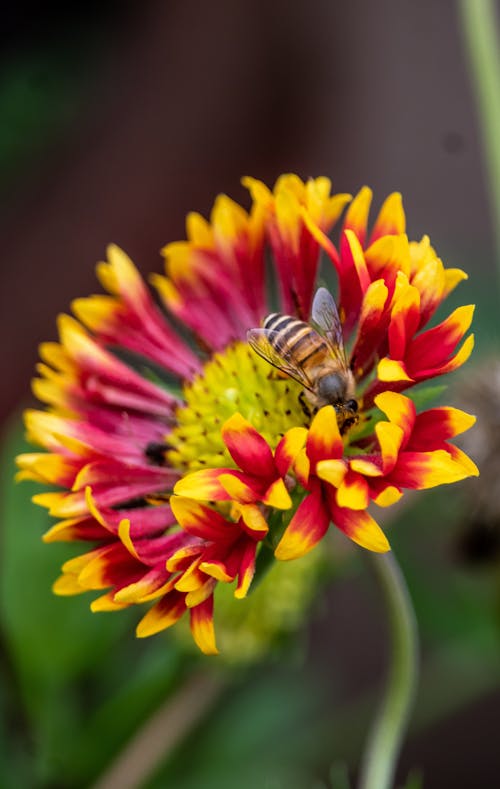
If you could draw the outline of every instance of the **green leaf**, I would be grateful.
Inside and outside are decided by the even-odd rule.
[[[162,789],[169,786],[185,789],[235,789],[253,789],[266,786],[299,789],[311,785],[308,732],[317,715],[321,694],[314,682],[301,671],[301,682],[297,681],[297,674],[282,662],[277,671],[268,666],[264,674],[246,673],[240,687],[228,692],[209,719],[203,722],[159,770],[152,780],[144,785],[150,789]]]
[[[332,765],[330,772],[330,785],[331,789],[350,789],[350,783],[347,763],[337,762]]]
[[[40,537],[52,523],[45,511],[33,504],[29,498],[41,488],[33,483],[13,483],[15,455],[29,449],[22,438],[20,422],[12,426],[1,449],[0,504],[3,527],[3,549],[0,555],[1,570],[0,621],[8,663],[3,672],[3,685],[11,690],[1,719],[20,719],[20,725],[9,726],[4,738],[10,766],[0,773],[0,785],[85,785],[94,780],[142,723],[171,692],[179,678],[191,665],[170,637],[160,637],[144,642],[135,640],[134,627],[139,615],[138,609],[112,613],[93,614],[89,608],[90,596],[58,597],[51,592],[51,585],[63,561],[88,549],[85,544],[42,544]],[[35,743],[35,754],[27,758],[28,746],[32,750]]]
[[[41,677],[74,678],[92,661],[97,662],[105,655],[110,645],[129,625],[130,616],[98,616],[89,611],[90,598],[85,595],[72,598],[56,597],[51,591],[51,585],[59,573],[59,567],[69,558],[88,548],[80,545],[80,551],[72,544],[43,545],[40,538],[53,522],[45,512],[31,502],[31,496],[41,490],[40,486],[30,482],[14,483],[13,478],[15,472],[14,459],[16,455],[30,449],[23,440],[20,425],[16,425],[9,433],[1,450],[0,504],[3,527],[3,548],[0,560],[1,575],[0,616],[5,637],[30,699],[33,689]]]
[[[412,400],[417,410],[420,411],[425,409],[432,404],[439,400],[440,397],[447,388],[443,383],[439,385],[430,385],[418,386],[407,390],[403,393]]]
[[[412,770],[409,774],[407,779],[402,789],[423,789],[423,778],[422,774],[420,770]]]

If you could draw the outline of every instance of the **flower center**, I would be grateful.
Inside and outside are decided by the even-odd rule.
[[[202,373],[184,386],[183,395],[185,404],[176,411],[177,425],[166,438],[169,449],[167,456],[169,465],[184,472],[205,468],[235,466],[222,440],[221,427],[237,411],[260,432],[273,449],[287,430],[294,426],[308,426],[308,420],[299,402],[300,385],[288,378],[283,378],[266,362],[259,357],[246,343],[238,342],[213,356],[205,365]]]

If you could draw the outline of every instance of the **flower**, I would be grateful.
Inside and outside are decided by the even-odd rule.
[[[164,247],[166,273],[150,277],[160,302],[156,302],[126,254],[113,245],[96,271],[106,293],[72,302],[73,315],[58,318],[59,342],[42,343],[34,392],[46,409],[25,412],[28,439],[45,450],[19,456],[19,475],[58,489],[34,496],[58,521],[43,538],[47,542],[58,540],[89,542],[91,549],[65,563],[53,591],[65,595],[100,589],[92,610],[113,610],[151,602],[136,631],[145,637],[171,626],[188,612],[194,640],[205,654],[217,652],[214,624],[214,593],[222,585],[235,583],[234,597],[245,598],[262,555],[293,560],[312,550],[333,524],[360,546],[377,552],[390,550],[372,507],[389,507],[408,489],[423,489],[478,474],[476,467],[450,440],[470,427],[475,418],[445,405],[418,413],[412,398],[403,393],[418,383],[458,368],[470,355],[474,338],[466,336],[474,308],[460,307],[433,328],[426,327],[447,295],[466,275],[458,269],[445,269],[428,240],[408,241],[400,195],[390,195],[368,233],[370,191],[366,187],[351,201],[349,194],[332,195],[327,177],[302,182],[296,175],[281,176],[272,191],[256,179],[243,179],[252,196],[249,213],[225,196],[217,197],[209,223],[196,213],[187,217],[187,239]],[[273,309],[308,321],[323,251],[338,278],[338,307],[356,391],[359,421],[348,430],[339,429],[335,408],[329,404],[311,415],[300,404],[301,387],[292,377],[273,375],[271,366],[251,349],[245,338]],[[279,295],[276,306],[266,285],[266,258],[270,259]],[[348,204],[337,249],[327,235]]]
[[[256,467],[267,471],[267,480],[262,473],[253,475],[236,470],[216,468],[193,472],[176,483],[174,493],[202,500],[231,501],[254,510],[257,503],[286,509],[286,498],[272,501],[268,492],[276,486],[276,468],[280,469],[278,481],[283,481],[292,465],[295,479],[305,493],[275,551],[276,558],[284,560],[298,558],[313,548],[325,534],[331,522],[362,547],[378,552],[389,551],[389,544],[383,531],[367,510],[371,500],[382,507],[395,503],[402,495],[402,489],[424,489],[456,481],[475,473],[475,466],[465,454],[447,440],[465,431],[475,422],[474,417],[452,408],[434,408],[417,415],[413,401],[401,394],[388,391],[376,397],[375,403],[387,416],[389,421],[378,421],[375,427],[375,444],[372,450],[344,456],[345,449],[332,405],[322,408],[313,418],[310,428],[291,428],[277,446],[275,464],[270,447],[239,415],[223,428],[222,435],[227,444],[245,446],[245,438],[251,434],[254,441],[253,452],[231,454],[241,469],[249,469],[252,456]],[[233,429],[239,422],[241,442],[236,442]],[[281,460],[286,451],[286,461]]]

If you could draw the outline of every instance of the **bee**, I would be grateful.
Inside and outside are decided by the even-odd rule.
[[[343,434],[358,421],[358,404],[355,398],[355,381],[347,361],[344,346],[342,326],[334,299],[325,288],[319,288],[315,294],[309,323],[285,314],[273,313],[266,317],[261,328],[248,330],[247,336],[248,342],[255,352],[276,368],[303,386],[299,399],[305,414],[310,418],[322,407],[329,404],[334,406],[340,431]]]

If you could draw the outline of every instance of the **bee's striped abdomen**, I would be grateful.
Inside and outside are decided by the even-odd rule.
[[[279,354],[286,350],[287,355],[292,355],[297,364],[304,367],[313,367],[322,362],[328,349],[326,343],[309,324],[290,316],[272,312],[264,321],[263,328],[273,333],[269,335],[269,341]]]

